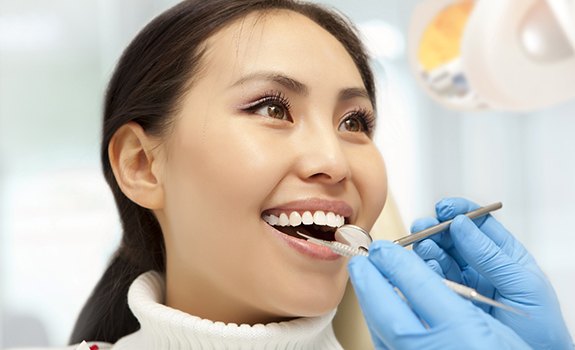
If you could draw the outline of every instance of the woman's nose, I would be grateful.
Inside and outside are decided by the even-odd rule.
[[[304,138],[300,145],[300,158],[298,162],[299,173],[300,177],[306,181],[317,181],[327,184],[336,184],[351,178],[351,170],[348,158],[345,153],[341,140],[334,131],[324,131],[325,132],[315,133]]]

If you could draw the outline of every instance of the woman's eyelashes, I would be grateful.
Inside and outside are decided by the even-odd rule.
[[[244,111],[275,119],[293,122],[293,120],[290,114],[290,101],[280,92],[273,92],[265,95],[248,104],[248,105],[242,108]]]
[[[264,94],[241,108],[244,112],[260,115],[264,117],[291,122],[293,123],[294,121],[291,115],[291,105],[289,100],[283,93],[278,91]],[[341,119],[337,128],[339,132],[364,133],[371,137],[375,127],[375,117],[372,111],[362,107],[358,107],[344,115]]]
[[[375,128],[375,116],[373,112],[364,108],[359,108],[344,115],[338,127],[338,131],[345,132],[350,132],[354,133],[361,132],[366,134],[371,137]]]

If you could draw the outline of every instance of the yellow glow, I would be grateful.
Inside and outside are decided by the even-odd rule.
[[[473,8],[474,1],[470,0],[464,0],[447,7],[440,12],[428,26],[422,36],[418,53],[418,60],[425,71],[430,71],[454,59],[460,55],[460,45],[466,23]]]

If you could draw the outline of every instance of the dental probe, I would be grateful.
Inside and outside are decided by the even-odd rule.
[[[447,229],[453,221],[452,219],[426,229],[416,233],[409,235],[393,241],[393,243],[398,244],[404,247],[408,246],[414,243],[416,243],[433,235],[441,232]],[[471,219],[474,219],[486,215],[491,212],[502,208],[502,202],[497,202],[492,204],[485,206],[469,212],[464,215]]]
[[[351,224],[347,224],[338,228],[335,233],[335,240],[348,245],[352,247],[367,250],[372,241],[372,239],[368,232],[362,228]],[[398,244],[404,247],[416,243],[433,235],[441,232],[447,229],[453,220],[449,220],[439,224],[401,238],[392,242]],[[502,202],[498,202],[476,209],[465,214],[468,218],[473,219],[486,215],[491,212],[502,208]]]
[[[443,278],[443,281],[446,285],[450,289],[461,296],[467,299],[495,307],[524,316],[528,315],[520,310],[486,297],[482,295],[472,288],[466,286]],[[343,243],[335,241],[325,241],[296,231],[297,234],[305,238],[310,242],[321,246],[325,246],[335,253],[345,257],[364,256],[370,256],[366,248],[360,247],[355,248]]]

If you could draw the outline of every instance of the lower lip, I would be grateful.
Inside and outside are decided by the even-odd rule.
[[[319,260],[336,260],[342,257],[341,256],[331,251],[329,248],[312,243],[307,241],[303,239],[296,238],[283,233],[281,231],[277,230],[271,226],[266,224],[267,227],[272,231],[274,235],[278,237],[290,247],[302,254],[311,258]]]

